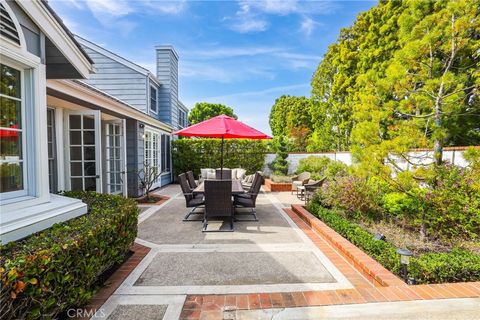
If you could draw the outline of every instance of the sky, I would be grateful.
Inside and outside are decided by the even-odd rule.
[[[274,0],[252,1],[171,1],[149,0],[49,0],[51,5],[71,31],[111,51],[148,69],[155,75],[155,45],[172,44],[179,54],[179,98],[187,107],[192,108],[196,102],[207,102],[222,103],[232,107],[240,120],[266,133],[270,133],[268,118],[271,107],[277,98],[284,94],[310,97],[310,82],[313,74],[330,44],[336,40],[341,28],[352,25],[357,15],[375,5],[376,1],[282,1]]]

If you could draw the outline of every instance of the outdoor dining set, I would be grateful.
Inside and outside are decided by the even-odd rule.
[[[203,221],[203,232],[213,232],[234,231],[234,222],[239,221],[258,221],[256,213],[256,200],[263,183],[263,176],[261,172],[256,172],[254,175],[245,177],[242,181],[237,175],[232,175],[232,169],[216,169],[214,177],[209,175],[203,180],[195,180],[194,175],[192,171],[180,174],[178,178],[186,203],[186,208],[192,208],[190,212],[184,217],[183,221],[187,222],[194,221]],[[220,219],[229,223],[229,229],[209,230],[208,227],[209,221]],[[253,218],[240,218],[246,215],[251,215]],[[250,209],[247,211],[239,209],[244,208]],[[203,211],[196,211],[202,207]],[[198,218],[189,218],[193,215]]]

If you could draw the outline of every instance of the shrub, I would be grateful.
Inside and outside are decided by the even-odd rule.
[[[301,159],[297,169],[297,173],[305,172],[306,171],[312,173],[312,179],[318,180],[324,177],[327,177],[327,179],[331,180],[341,173],[346,173],[347,165],[339,161],[329,159],[328,157],[309,156],[309,157]]]
[[[418,283],[436,283],[470,281],[480,281],[480,254],[460,249],[454,249],[450,252],[446,253],[427,253],[411,259],[409,270],[409,275],[414,277]],[[396,252],[396,248],[390,243],[373,239],[373,235],[358,225],[344,218],[338,211],[325,208],[320,205],[318,195],[309,204],[308,209],[311,213],[319,218],[337,232],[358,247],[364,251],[386,268],[394,273],[399,274],[399,258]]]
[[[471,239],[475,240],[480,238],[480,175],[476,170],[469,168],[462,168],[451,165],[442,165],[431,169],[426,174],[426,181],[430,187],[425,197],[426,207],[427,205],[426,224],[428,233],[450,239],[453,238]]]
[[[194,139],[184,138],[172,141],[172,150],[173,166],[175,177],[181,173],[191,170],[198,176],[201,168],[219,168],[221,163],[221,139]],[[237,139],[228,139],[224,141],[224,167],[229,168],[235,168],[240,167],[246,169],[248,174],[263,170],[265,161],[264,160],[267,149],[266,142],[259,140]]]
[[[388,193],[383,196],[383,206],[387,214],[391,217],[397,219],[402,219],[409,222],[411,226],[414,220],[418,220],[423,210],[423,199],[419,197],[420,191],[418,192],[412,192],[412,196],[401,192],[396,192]]]
[[[88,213],[63,223],[56,224],[50,228],[32,235],[20,241],[12,242],[0,247],[0,279],[1,283],[0,296],[1,305],[0,319],[21,319],[53,318],[70,307],[78,307],[88,303],[95,291],[95,283],[101,274],[124,259],[137,234],[138,207],[134,201],[120,196],[100,194],[92,192],[66,192],[64,195],[81,199],[88,205]]]
[[[342,177],[338,178],[334,181],[330,181],[324,184],[320,190],[321,198],[321,202],[326,206],[339,209],[343,209],[348,216],[352,217],[377,218],[383,214],[383,208],[379,205],[381,194],[378,189],[378,186],[373,183],[373,181],[351,175],[351,176]]]

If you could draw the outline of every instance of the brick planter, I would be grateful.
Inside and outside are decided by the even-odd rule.
[[[265,191],[276,192],[280,192],[291,191],[292,189],[292,184],[290,183],[278,183],[274,182],[270,179],[265,179],[264,187]]]

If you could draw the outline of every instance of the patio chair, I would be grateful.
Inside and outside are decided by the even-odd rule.
[[[195,189],[197,186],[197,184],[194,178],[194,175],[192,171],[188,171],[186,174],[189,185],[191,189]]]
[[[305,203],[308,203],[311,199],[317,190],[322,186],[326,179],[326,177],[324,177],[318,181],[311,181],[303,186],[305,188],[304,192],[304,197]]]
[[[202,214],[202,212],[195,212],[196,209],[201,207],[205,204],[203,195],[201,194],[195,195],[192,193],[193,189],[191,189],[188,183],[187,178],[185,173],[181,173],[178,177],[181,188],[186,201],[186,208],[192,208],[192,210],[184,217],[183,221],[203,221],[203,219],[193,219],[189,220],[190,215],[195,214]]]
[[[309,172],[303,172],[298,175],[293,177],[292,178],[292,188],[291,192],[297,191],[297,187],[300,186],[304,186],[302,185],[307,184],[310,179],[311,175]]]
[[[264,177],[259,171],[255,175],[252,185],[246,193],[242,194],[234,195],[234,207],[237,208],[237,207],[250,208],[252,212],[246,213],[252,215],[254,219],[247,219],[241,220],[235,217],[235,221],[258,221],[256,214],[256,199],[260,191],[261,186],[263,182]],[[236,215],[240,215],[241,213],[235,212]]]
[[[232,180],[204,180],[205,194],[205,208],[203,232],[230,232],[234,230],[233,226],[234,212],[232,201]],[[209,220],[213,217],[230,217],[230,229],[226,230],[207,230]]]
[[[232,180],[232,170],[230,169],[225,169],[224,167],[223,171],[223,175],[221,169],[216,169],[216,180]]]

